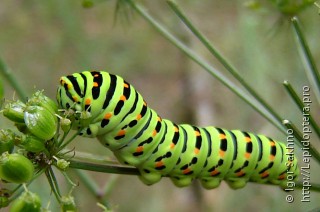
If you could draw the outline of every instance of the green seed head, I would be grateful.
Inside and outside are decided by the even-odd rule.
[[[7,152],[11,153],[13,150],[14,146],[15,134],[12,130],[8,129],[0,129],[0,154]]]
[[[44,140],[39,138],[32,135],[23,135],[22,137],[21,144],[24,148],[26,150],[30,152],[38,153],[39,152],[44,150],[45,148]]]
[[[10,210],[10,212],[40,212],[41,210],[41,201],[40,197],[36,194],[32,192],[28,191],[26,191],[20,195],[12,204]]]
[[[26,105],[22,102],[18,100],[17,101],[11,102],[5,105],[3,111],[3,115],[9,119],[10,120],[17,123],[23,123],[24,121],[24,111],[26,107]]]
[[[25,111],[24,116],[24,120],[27,127],[30,132],[35,136],[41,139],[46,140],[50,140],[55,134],[57,127],[58,122],[57,121],[57,117],[53,114],[47,108],[39,106],[28,106]]]
[[[34,172],[34,167],[31,161],[27,158],[20,154],[15,153],[11,154],[10,155],[7,151],[1,155],[0,160],[0,179],[10,182],[15,183],[19,183],[19,184],[27,182],[31,180],[33,176]]]
[[[56,103],[52,99],[48,97],[43,94],[43,91],[36,91],[28,101],[27,104],[29,106],[40,106],[45,108],[51,112],[53,114],[57,113],[58,109],[58,107]]]
[[[62,196],[61,199],[61,211],[64,212],[73,212],[77,211],[76,205],[73,197],[69,195],[67,196]]]

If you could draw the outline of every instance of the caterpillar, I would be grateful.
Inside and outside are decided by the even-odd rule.
[[[222,180],[226,181],[232,189],[243,188],[249,180],[253,182],[276,184],[285,187],[288,175],[296,179],[299,173],[296,156],[289,158],[290,152],[284,144],[268,137],[238,130],[229,130],[217,127],[199,127],[187,124],[176,124],[167,119],[162,119],[154,110],[150,108],[135,88],[119,76],[102,71],[85,71],[60,78],[60,85],[57,91],[57,100],[60,108],[73,112],[71,118],[75,129],[81,130],[80,135],[87,137],[96,137],[103,145],[111,150],[120,163],[136,166],[140,173],[139,177],[145,184],[150,185],[159,181],[164,176],[168,176],[176,186],[181,187],[187,186],[195,179],[199,179],[204,188],[211,189],[218,187]]]

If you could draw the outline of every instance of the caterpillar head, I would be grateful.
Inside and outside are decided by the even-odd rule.
[[[79,78],[74,74],[72,75],[64,76],[60,78],[60,86],[58,87],[57,96],[57,100],[60,107],[64,109],[72,109],[76,111],[74,112],[80,112],[84,109],[82,109],[83,96],[84,96],[83,92],[83,88],[81,88],[81,83],[79,83]]]
[[[91,121],[90,104],[88,104],[84,99],[86,88],[86,84],[83,80],[82,73],[76,73],[71,75],[60,77],[60,84],[58,88],[56,97],[60,108],[64,110],[64,115],[75,123],[78,123],[73,127],[77,128],[87,126]]]

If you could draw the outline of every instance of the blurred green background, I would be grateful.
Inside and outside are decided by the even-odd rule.
[[[283,141],[287,138],[246,104],[188,58],[160,35],[137,14],[131,12],[128,21],[121,12],[115,15],[116,1],[101,1],[92,8],[86,9],[81,6],[81,1],[48,0],[44,1],[35,0],[23,1],[1,1],[0,14],[0,55],[15,75],[17,80],[29,94],[38,89],[44,89],[47,95],[54,98],[58,82],[60,76],[84,70],[105,70],[123,77],[137,88],[151,107],[155,109],[162,117],[168,118],[178,123],[189,122],[203,126],[212,125],[232,129],[240,129],[265,134]],[[245,1],[212,1],[208,0],[198,1],[187,0],[178,2],[195,24],[232,63],[259,93],[283,116],[300,124],[303,117],[286,93],[281,84],[285,79],[290,81],[302,96],[302,85],[309,85],[299,55],[294,37],[287,17],[282,17],[272,6],[253,11],[244,6]],[[115,211],[252,211],[307,211],[318,206],[319,194],[313,192],[309,203],[301,203],[301,190],[294,192],[295,201],[289,205],[285,199],[287,194],[277,187],[251,184],[240,190],[233,191],[224,183],[217,189],[208,191],[200,188],[198,184],[184,189],[174,187],[168,178],[157,184],[149,187],[141,183],[136,176],[127,176],[121,175],[107,198]],[[147,1],[141,2],[152,16],[158,19],[193,49],[198,52],[219,70],[226,72],[219,64],[185,27],[163,1]],[[315,59],[320,57],[319,27],[320,18],[315,7],[310,7],[302,12],[299,16]],[[81,211],[100,211],[94,198],[82,184],[73,191]],[[88,152],[102,156],[112,156],[109,150],[105,149],[94,139],[79,138],[72,145],[79,151]],[[59,211],[45,178],[32,183],[32,190],[42,194],[43,206],[51,200],[52,211]],[[112,174],[89,173],[102,187],[110,178]],[[311,163],[312,172],[311,181],[320,183],[318,178],[319,168],[317,164]],[[11,99],[16,94],[5,80],[5,98]],[[10,124],[1,119],[0,127],[11,128]],[[63,176],[58,175],[60,182],[64,184]],[[319,111],[318,105],[314,104],[313,110]],[[299,157],[298,146],[296,151]],[[76,182],[77,177],[72,175]]]

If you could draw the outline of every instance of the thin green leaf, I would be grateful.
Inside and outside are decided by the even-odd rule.
[[[165,28],[158,22],[149,15],[142,7],[131,0],[126,0],[136,11],[139,14],[147,21],[162,35],[175,46],[187,55],[191,59],[203,68],[209,73],[217,79],[224,85],[237,95],[249,105],[258,112],[275,126],[282,132],[285,133],[285,128],[280,124],[282,123],[278,121],[272,116],[262,107],[258,104],[256,100],[251,97],[238,86],[227,78],[217,70],[209,64],[195,52],[189,48],[174,36]]]
[[[27,95],[25,91],[25,89],[23,89],[15,78],[13,74],[9,69],[2,59],[0,57],[0,72],[6,80],[15,90],[22,101],[26,101],[27,99]]]
[[[291,19],[294,30],[296,34],[297,39],[300,49],[302,60],[304,61],[306,73],[309,80],[311,84],[314,88],[313,90],[317,99],[317,100],[320,105],[320,75],[315,62],[312,56],[309,46],[301,29],[301,26],[297,17],[294,17]]]
[[[315,160],[320,164],[320,154],[315,147],[311,144],[309,140],[304,139],[304,137],[303,135],[293,123],[288,120],[284,120],[283,123],[287,128],[293,130],[293,134],[295,138],[298,138],[298,143],[300,146],[301,147],[306,148]]]
[[[168,0],[167,2],[170,7],[181,20],[191,31],[202,43],[209,51],[226,69],[257,101],[272,117],[269,117],[269,119],[272,119],[272,123],[277,123],[281,123],[281,118],[269,104],[251,87],[233,66],[227,60],[213,45],[193,24],[187,17],[184,13],[174,1]],[[262,115],[261,113],[263,109],[257,106],[257,108],[259,108],[258,112]],[[274,126],[278,126],[278,124],[277,125]]]
[[[306,107],[304,103],[301,100],[291,85],[288,81],[284,81],[283,85],[284,85],[287,91],[293,100],[301,111]],[[315,121],[312,115],[309,116],[311,126],[312,126],[319,138],[320,138],[320,129],[318,125]]]

